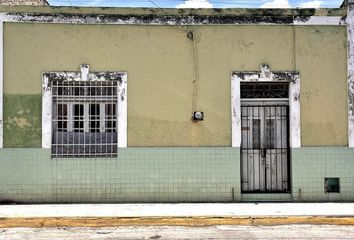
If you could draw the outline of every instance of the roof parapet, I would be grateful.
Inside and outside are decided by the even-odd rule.
[[[210,9],[174,9],[170,8],[166,9],[150,8],[133,8],[99,7],[69,7],[47,6],[0,6],[0,12],[13,13],[62,14],[82,14],[105,15],[143,15],[166,16],[176,16],[180,17],[195,16],[263,16],[334,16],[346,16],[346,11],[342,8],[304,9],[297,8],[295,9],[250,9],[240,8]]]

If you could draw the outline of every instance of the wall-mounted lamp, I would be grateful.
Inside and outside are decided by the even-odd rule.
[[[199,111],[197,111],[193,113],[192,120],[195,121],[203,121],[204,119],[204,113]]]

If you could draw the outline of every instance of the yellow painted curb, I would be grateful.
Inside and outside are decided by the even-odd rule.
[[[300,224],[313,224],[317,225],[321,224],[338,225],[354,225],[354,217],[259,217],[251,218],[229,217],[171,217],[167,218],[163,217],[142,217],[138,218],[130,217],[57,217],[59,218],[51,217],[39,217],[37,218],[0,218],[0,228],[23,227],[93,227],[108,227],[131,226],[201,226],[224,225],[277,225]]]

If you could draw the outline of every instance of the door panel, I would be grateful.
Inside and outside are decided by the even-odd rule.
[[[241,147],[241,172],[242,192],[287,192],[289,189],[289,171],[288,126],[288,106],[284,103],[273,104],[267,101],[257,102],[250,104],[241,106],[242,122],[241,130],[242,134],[241,138],[242,142]]]

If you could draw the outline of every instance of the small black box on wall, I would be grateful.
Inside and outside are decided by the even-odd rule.
[[[327,193],[339,193],[340,191],[340,179],[338,178],[324,178],[324,191]]]

